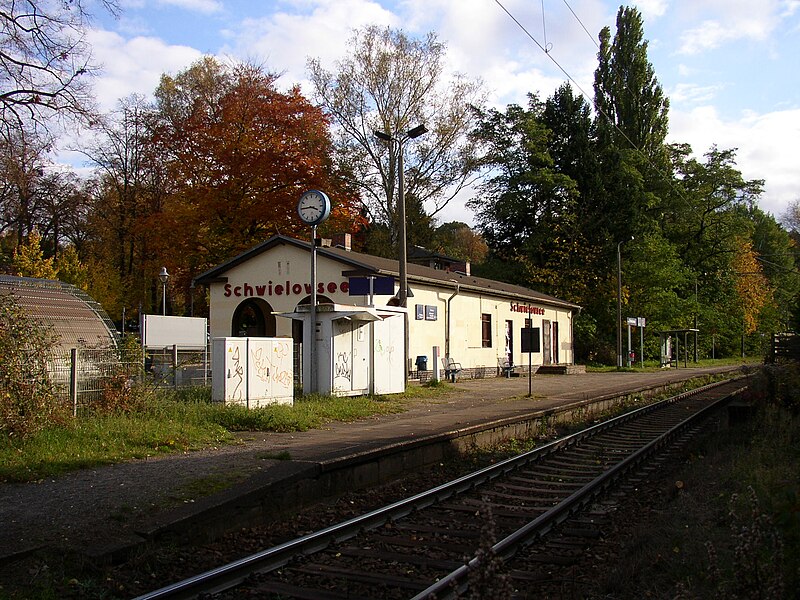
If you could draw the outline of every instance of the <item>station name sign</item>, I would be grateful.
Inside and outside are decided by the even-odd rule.
[[[271,296],[310,295],[312,291],[311,284],[287,281],[276,283],[270,280],[265,284],[251,284],[246,282],[241,285],[224,284],[224,297],[258,297]],[[317,282],[317,294],[333,294],[339,291],[346,294],[349,292],[349,282],[345,280],[340,282]]]
[[[511,312],[522,313],[526,314],[539,315],[544,315],[545,311],[543,308],[531,306],[524,305],[517,303],[512,302],[510,306]]]

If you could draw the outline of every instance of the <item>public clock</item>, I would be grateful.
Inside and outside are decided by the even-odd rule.
[[[327,195],[323,192],[316,190],[310,190],[302,195],[299,201],[297,209],[299,215],[302,221],[308,225],[315,226],[323,222],[329,217],[331,209],[331,202]]]

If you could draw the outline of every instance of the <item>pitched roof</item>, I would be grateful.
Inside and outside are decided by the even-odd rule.
[[[407,263],[407,276],[411,287],[415,282],[455,289],[489,294],[525,302],[533,302],[570,309],[579,310],[580,306],[524,287],[456,272],[440,270],[412,263]],[[399,260],[373,256],[339,248],[317,247],[317,254],[339,262],[343,264],[343,276],[373,275],[399,277]],[[262,243],[211,269],[194,278],[194,284],[208,284],[228,281],[224,274],[234,267],[250,260],[279,245],[291,245],[307,251],[311,250],[311,243],[281,235],[276,235]]]

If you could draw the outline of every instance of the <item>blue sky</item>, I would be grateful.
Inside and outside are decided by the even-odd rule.
[[[203,54],[253,60],[282,75],[281,85],[301,84],[309,96],[305,67],[307,57],[316,57],[331,68],[346,52],[351,29],[373,23],[405,29],[408,34],[421,36],[433,30],[448,47],[448,69],[482,78],[490,95],[490,103],[500,108],[509,103],[525,103],[528,91],[547,98],[566,78],[556,61],[591,99],[593,72],[597,64],[597,34],[604,25],[613,28],[619,3],[601,0],[325,0],[120,0],[123,11],[117,20],[96,9],[97,19],[89,40],[94,46],[95,61],[104,68],[95,85],[102,110],[112,110],[118,99],[132,93],[151,95],[162,73],[178,73]],[[690,143],[699,156],[715,144],[721,148],[738,148],[737,163],[746,178],[767,180],[761,208],[781,218],[789,202],[800,200],[800,170],[796,156],[800,134],[800,90],[797,61],[800,56],[800,0],[648,0],[631,4],[642,12],[650,59],[670,101],[670,141]],[[464,221],[463,199],[457,198],[442,218]],[[535,42],[504,12],[503,6],[528,30]],[[549,49],[546,55],[536,43]]]

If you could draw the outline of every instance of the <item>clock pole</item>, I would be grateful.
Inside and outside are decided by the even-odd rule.
[[[316,225],[312,225],[311,230],[311,242],[312,246],[311,253],[311,299],[310,318],[311,322],[310,341],[310,389],[312,393],[317,391],[316,378],[317,359],[316,346],[316,318],[317,296],[316,273]]]
[[[309,313],[311,322],[309,335],[308,354],[303,349],[304,363],[303,371],[305,371],[305,357],[310,354],[308,363],[309,369],[308,388],[312,393],[317,391],[317,367],[318,363],[316,349],[316,328],[317,298],[316,269],[316,235],[317,225],[324,222],[330,216],[331,208],[331,201],[324,192],[317,190],[309,190],[301,196],[297,206],[298,215],[303,222],[311,227],[311,271],[310,280],[311,284],[310,309]],[[304,391],[306,386],[304,381]]]

